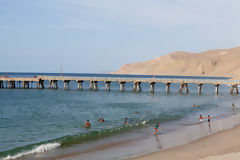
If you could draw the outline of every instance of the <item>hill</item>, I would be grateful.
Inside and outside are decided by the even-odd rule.
[[[179,51],[175,52],[144,62],[135,63],[127,64],[123,65],[120,69],[113,73],[120,74],[132,74],[155,75],[175,75],[198,76],[228,76],[236,78],[240,78],[240,47],[236,47],[238,48],[209,50],[204,52],[196,53],[181,52]]]

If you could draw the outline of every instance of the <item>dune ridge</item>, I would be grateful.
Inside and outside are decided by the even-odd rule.
[[[113,73],[120,74],[132,74],[155,75],[174,75],[197,76],[223,76],[232,77],[236,79],[240,79],[240,47],[235,48],[227,49],[222,49],[210,50],[202,52],[196,53],[183,52],[179,51],[167,54],[145,62],[140,62],[136,63],[126,64],[120,67],[120,69]]]

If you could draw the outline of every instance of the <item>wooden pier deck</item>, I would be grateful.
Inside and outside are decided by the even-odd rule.
[[[120,85],[120,91],[124,91],[125,83],[133,83],[133,91],[138,92],[142,91],[141,87],[141,83],[148,83],[150,86],[150,91],[154,93],[154,87],[156,83],[164,83],[166,86],[166,93],[170,92],[170,85],[174,83],[179,85],[179,92],[181,93],[185,90],[186,93],[189,93],[188,84],[198,84],[198,93],[201,94],[201,87],[206,84],[210,84],[215,86],[215,93],[218,95],[219,85],[230,85],[230,94],[233,94],[234,90],[237,95],[238,93],[238,85],[240,84],[240,80],[232,80],[228,79],[224,80],[214,79],[192,79],[170,78],[131,78],[109,77],[82,77],[62,76],[39,76],[35,78],[13,77],[0,77],[0,88],[30,88],[29,83],[34,82],[38,83],[36,88],[45,88],[44,81],[49,81],[49,88],[58,88],[58,81],[64,82],[64,88],[69,90],[69,83],[72,81],[76,81],[78,84],[78,89],[82,90],[83,88],[82,83],[89,81],[89,90],[98,90],[98,82],[105,82],[105,90],[110,92],[110,86],[111,82],[118,82]],[[18,82],[18,87],[17,85]]]

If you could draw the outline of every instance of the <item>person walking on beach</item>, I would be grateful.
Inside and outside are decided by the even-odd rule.
[[[203,123],[203,118],[201,114],[199,118],[201,124],[202,121]]]
[[[155,131],[154,135],[157,135],[158,130],[159,126],[159,124],[158,122],[155,126]]]
[[[90,128],[91,126],[90,122],[88,121],[90,120],[86,120],[85,125],[86,128]]]

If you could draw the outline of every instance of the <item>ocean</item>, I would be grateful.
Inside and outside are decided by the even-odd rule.
[[[180,128],[198,123],[200,114],[204,116],[211,115],[212,118],[224,117],[240,113],[237,106],[235,110],[232,110],[231,105],[233,102],[236,106],[240,105],[240,101],[238,96],[229,94],[230,87],[226,85],[220,85],[219,90],[219,94],[215,95],[215,85],[202,85],[202,95],[197,94],[197,85],[189,84],[189,94],[178,94],[179,84],[171,84],[170,90],[170,94],[165,93],[165,85],[158,83],[155,86],[155,94],[149,92],[150,85],[142,82],[141,86],[143,91],[139,93],[132,92],[133,83],[125,83],[125,92],[119,92],[119,83],[111,82],[111,92],[106,92],[104,82],[98,82],[99,91],[89,91],[89,82],[84,82],[82,91],[77,90],[77,82],[70,82],[70,90],[63,90],[63,83],[59,82],[59,89],[36,89],[36,83],[32,84],[34,89],[12,89],[0,88],[0,159],[37,159],[37,155],[41,157],[55,150],[61,150],[61,153],[57,153],[58,156],[63,154],[62,150],[68,151],[74,146],[77,151],[77,146],[86,147],[90,144],[96,146],[98,142],[108,139],[107,143],[111,143],[117,139],[123,140],[127,137],[121,135],[135,135],[143,130],[147,130],[153,133],[152,127],[158,123],[162,126],[171,126],[170,128],[162,131],[162,134],[166,134],[175,128]],[[71,74],[69,73],[62,76],[83,76],[108,77],[112,76],[119,77],[153,77],[142,75],[121,75],[99,74]],[[35,75],[60,75],[53,73],[0,73],[0,75],[6,74],[10,77],[32,77]],[[215,79],[229,79],[226,77],[197,77],[167,76],[159,76],[155,75],[156,78]],[[91,128],[87,129],[83,127],[86,120],[90,120]],[[120,159],[128,156],[128,152],[124,155],[120,155],[114,158]],[[100,117],[104,119],[105,123],[97,121]],[[112,159],[112,157],[101,156],[105,159]],[[200,106],[193,109],[193,104]],[[128,125],[124,124],[127,116]],[[45,86],[48,86],[48,82],[45,82]],[[110,139],[115,136],[114,140]]]

